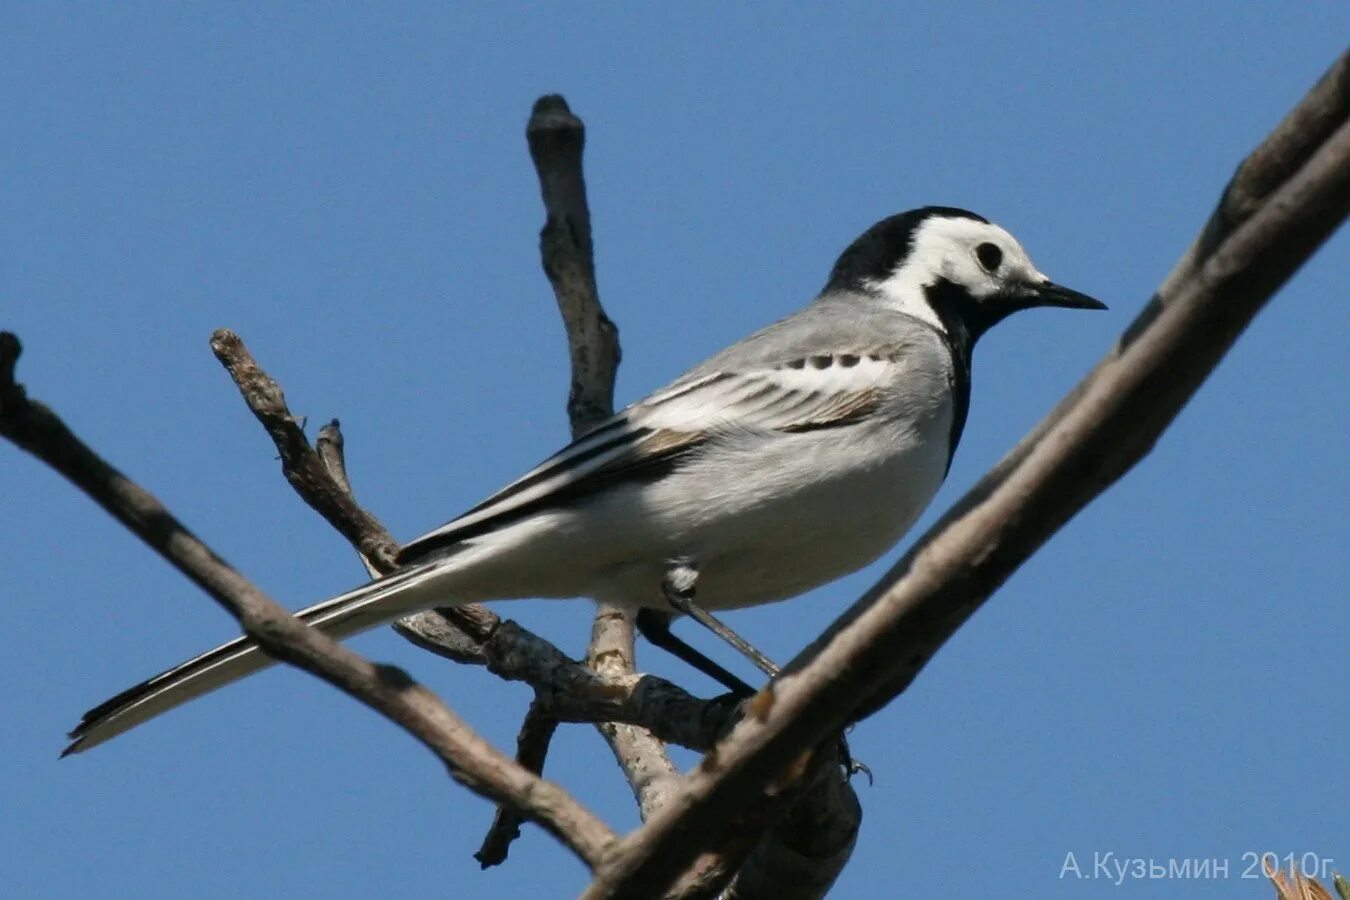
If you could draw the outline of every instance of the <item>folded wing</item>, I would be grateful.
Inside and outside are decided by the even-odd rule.
[[[729,430],[757,430],[789,433],[848,426],[865,418],[881,404],[886,386],[892,383],[901,360],[894,352],[816,354],[741,372],[725,371],[705,372],[682,380],[615,415],[492,496],[449,523],[407,544],[400,553],[400,564],[407,564],[546,507],[573,502],[618,480],[656,478],[717,435]]]

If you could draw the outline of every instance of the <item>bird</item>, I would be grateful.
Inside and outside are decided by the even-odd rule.
[[[664,387],[622,410],[466,512],[402,547],[393,573],[298,612],[298,619],[338,640],[431,607],[523,598],[588,598],[658,615],[671,611],[670,573],[675,565],[695,582],[698,608],[716,611],[783,601],[857,570],[895,546],[933,498],[946,476],[966,422],[970,402],[972,349],[983,334],[1014,312],[1037,307],[1107,309],[1103,302],[1055,283],[1034,266],[1022,245],[1007,230],[974,213],[954,207],[928,206],[884,218],[862,233],[838,257],[821,292],[806,306],[721,351]],[[250,638],[242,635],[131,688],[84,714],[62,756],[92,748],[164,712],[273,664]]]

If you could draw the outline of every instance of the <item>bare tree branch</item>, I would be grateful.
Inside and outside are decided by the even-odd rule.
[[[377,519],[356,503],[346,471],[341,430],[335,419],[323,428],[312,450],[278,383],[257,362],[238,335],[222,328],[212,336],[212,349],[233,378],[245,402],[272,437],[281,458],[283,474],[303,500],[318,511],[350,541],[373,578],[392,570],[398,546]],[[420,646],[462,663],[488,662],[490,644],[500,659],[520,659],[506,654],[526,647],[539,658],[577,666],[546,642],[517,627],[498,629],[502,619],[485,607],[478,605],[418,613],[396,624],[395,631]],[[547,703],[537,702],[531,705],[518,737],[517,763],[539,775],[558,722]],[[610,724],[580,695],[581,721],[594,722],[610,735],[623,728],[633,733],[622,737],[621,746],[632,746],[644,771],[643,792],[655,781],[644,773],[663,759],[672,778],[675,773],[659,741],[637,725]],[[510,843],[519,833],[522,816],[509,804],[500,804],[476,857],[485,868],[505,861]],[[606,655],[610,675],[632,674],[631,663],[626,671],[613,669],[614,655]],[[534,660],[528,670],[538,675],[552,670]],[[535,690],[547,690],[557,684],[545,676]],[[506,635],[518,638],[509,649],[501,646]],[[586,686],[610,693],[615,689],[595,683]],[[602,703],[597,708],[612,709],[613,703]]]
[[[700,751],[709,750],[729,729],[739,715],[738,703],[728,696],[708,701],[696,698],[674,684],[652,675],[613,675],[599,672],[566,656],[553,645],[508,619],[484,632],[471,634],[472,645],[456,644],[453,638],[436,633],[445,623],[435,618],[420,623],[412,640],[432,652],[461,663],[483,665],[500,678],[530,684],[538,698],[559,721],[585,723],[615,722],[636,725],[653,732],[659,739]],[[402,629],[424,612],[401,621],[396,627]]]
[[[16,336],[0,331],[0,434],[59,471],[227,610],[268,655],[308,671],[359,700],[411,734],[442,760],[453,778],[484,797],[518,807],[593,868],[616,837],[607,826],[556,785],[548,783],[493,749],[432,694],[395,667],[373,664],[294,618],[215,554],[151,495],[95,454],[48,407],[30,399],[14,377],[21,346]]]
[[[896,566],[828,631],[794,661],[776,685],[774,703],[760,716],[747,716],[718,748],[715,766],[706,761],[686,778],[678,795],[642,827],[619,842],[584,897],[651,897],[662,893],[720,841],[727,815],[753,803],[766,780],[787,769],[800,753],[843,724],[875,710],[902,692],[941,645],[1030,554],[1080,509],[1141,459],[1266,301],[1350,213],[1350,53],[1238,171],[1203,235],[1119,344],[1079,388],[1035,432],[949,512]]]
[[[729,727],[735,713],[735,704],[697,699],[674,684],[655,677],[610,670],[602,674],[566,656],[551,643],[478,604],[416,613],[397,622],[394,631],[426,650],[462,664],[482,665],[503,679],[527,682],[543,700],[541,708],[555,711],[563,721],[585,723],[617,722],[661,731],[661,739],[704,751]],[[330,422],[321,429],[316,449],[311,451],[302,434],[287,439],[284,463],[316,453],[330,484],[323,489],[346,493],[344,507],[358,510],[361,522],[374,522],[377,533],[367,536],[367,543],[392,542],[374,517],[357,506],[345,471],[344,442],[338,422]],[[218,341],[230,372],[248,372],[248,383],[265,386],[264,390],[242,392],[250,409],[258,396],[271,406],[254,414],[286,424],[298,421],[285,403],[281,388],[256,360],[238,336],[227,332],[229,338]],[[289,479],[302,498],[314,505],[308,492],[316,480]]]
[[[516,761],[531,772],[542,774],[544,760],[553,735],[559,723],[541,702],[536,701],[530,705],[517,738]],[[524,819],[509,805],[498,805],[490,828],[475,856],[483,869],[505,862],[510,844],[519,836]],[[351,495],[352,489],[345,469],[344,440],[336,418],[321,429],[316,440],[316,450],[327,472],[342,489]],[[482,647],[474,644],[471,633],[457,627],[452,619],[434,612],[426,613],[432,630],[445,630],[431,645],[433,652],[447,656],[447,648],[453,648],[465,656],[457,654],[452,657],[461,662],[471,661],[467,658]],[[396,625],[394,631],[407,634],[409,640],[427,647],[427,637],[421,633],[417,620],[405,624],[403,632]],[[382,573],[358,550],[358,555],[372,578],[377,578]]]
[[[609,744],[627,777],[644,820],[666,803],[673,792],[678,778],[678,772],[660,740],[647,728],[618,720],[610,720],[597,725]],[[587,662],[588,666],[601,676],[612,682],[634,677],[635,665],[634,630],[632,617],[626,610],[602,604],[595,617]]]
[[[540,235],[540,250],[544,270],[552,285],[567,334],[571,361],[571,385],[568,404],[569,421],[574,435],[580,434],[612,415],[614,379],[621,356],[617,328],[603,311],[596,286],[590,221],[582,165],[585,137],[584,126],[560,95],[547,95],[536,101],[526,128],[527,141],[538,176],[547,218]]]
[[[344,450],[345,440],[341,432],[339,420],[333,419],[320,429],[315,441],[315,449],[324,471],[340,491],[349,496],[353,504],[358,505],[346,471]],[[353,547],[371,579],[380,577],[384,572],[354,544]],[[382,544],[385,538],[393,545],[393,538],[386,532],[378,537]]]
[[[612,414],[614,381],[620,357],[617,329],[601,307],[596,286],[589,216],[582,167],[585,128],[560,96],[550,95],[537,100],[526,128],[527,141],[538,175],[547,216],[540,238],[541,258],[562,315],[569,348],[571,383],[567,408],[574,437]],[[530,706],[517,737],[517,761],[541,773],[557,723],[547,704],[537,701]],[[500,806],[476,857],[484,868],[506,861],[511,841],[519,835],[520,817],[507,806]],[[600,726],[633,784],[635,776],[631,765],[624,765],[631,755],[629,735],[619,736],[615,726]],[[419,626],[416,619],[405,626],[411,635]],[[664,750],[656,743],[656,752],[664,757]],[[428,643],[425,633],[419,643]]]
[[[815,750],[800,755],[782,776],[770,780],[750,803],[729,811],[716,844],[704,847],[663,896],[685,900],[715,896],[722,900],[761,898],[808,900],[824,896],[850,858],[861,819],[861,807],[847,780],[839,753],[843,745],[832,735]],[[716,752],[709,755],[715,766],[719,762]]]
[[[378,520],[356,502],[346,473],[341,430],[336,418],[321,429],[315,448],[311,448],[300,424],[302,420],[290,411],[281,386],[261,367],[238,335],[228,329],[218,329],[210,338],[213,352],[233,379],[247,407],[263,425],[278,450],[283,474],[301,499],[317,511],[351,543],[371,577],[378,577],[395,569],[398,544]],[[492,628],[500,618],[479,603],[453,610],[439,610],[435,614],[444,618],[451,629],[462,623],[478,620],[482,628]],[[399,631],[407,638],[409,629]],[[444,637],[444,627],[436,632]]]
[[[567,413],[574,438],[612,415],[614,385],[621,354],[617,329],[603,310],[596,283],[589,212],[583,171],[584,125],[560,95],[547,95],[536,101],[526,128],[527,141],[538,176],[547,219],[540,233],[541,260],[554,292],[568,339],[572,373]],[[644,818],[667,797],[677,771],[660,742],[642,728],[617,722],[598,726],[633,789]],[[608,676],[619,677],[635,673],[634,624],[631,615],[623,609],[601,606],[594,621],[587,663]]]
[[[530,704],[517,737],[516,762],[536,774],[542,773],[546,755],[559,722],[545,704],[536,699]],[[510,844],[519,836],[524,819],[513,807],[502,804],[497,806],[491,825],[474,857],[484,869],[503,863],[507,858]]]
[[[380,522],[355,503],[350,492],[337,484],[325,468],[318,454],[311,448],[298,419],[289,413],[281,387],[259,369],[237,335],[227,329],[219,329],[211,337],[211,347],[217,358],[226,368],[238,387],[247,405],[270,435],[280,455],[283,474],[303,499],[351,542],[362,556],[385,573],[393,568],[397,545]]]

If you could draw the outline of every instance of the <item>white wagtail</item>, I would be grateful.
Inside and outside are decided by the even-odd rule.
[[[1042,306],[1104,310],[1103,303],[1050,282],[1007,231],[970,211],[930,206],[887,218],[867,230],[840,255],[822,292],[810,305],[722,351],[669,385],[617,414],[461,516],[404,546],[393,574],[299,612],[299,619],[339,639],[426,608],[497,599],[587,597],[632,608],[669,610],[672,561],[697,577],[698,607],[718,611],[790,598],[870,563],[898,541],[930,501],[945,477],[968,414],[971,348],[985,331],[1015,311]],[[66,752],[86,750],[180,704],[272,664],[250,639],[242,636],[132,688],[84,715]]]

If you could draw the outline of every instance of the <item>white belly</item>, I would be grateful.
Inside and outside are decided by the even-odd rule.
[[[748,441],[741,452],[723,450],[715,455],[716,463],[697,461],[677,477],[646,487],[642,502],[658,526],[640,538],[666,548],[663,559],[629,559],[619,563],[601,592],[643,605],[664,606],[659,589],[666,557],[688,556],[699,569],[698,603],[713,610],[768,603],[792,597],[867,565],[895,545],[930,502],[946,474],[950,407],[906,427],[881,425],[874,428],[822,430],[776,439],[767,451],[762,442]]]

